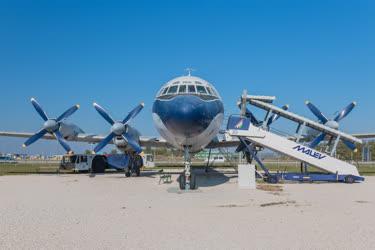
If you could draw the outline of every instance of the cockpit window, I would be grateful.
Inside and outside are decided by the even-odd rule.
[[[175,94],[177,92],[178,86],[173,86],[169,88],[168,93],[169,94]]]
[[[210,88],[211,91],[214,96],[218,96],[216,92],[213,88]]]
[[[213,95],[209,87],[206,88],[209,95]]]
[[[189,85],[188,88],[188,92],[191,93],[196,93],[195,86],[196,85]]]
[[[162,95],[165,95],[167,93],[168,89],[168,87],[167,87],[163,90]]]
[[[186,85],[180,85],[179,89],[179,93],[185,93],[186,91]]]
[[[203,94],[207,94],[206,89],[202,86],[197,86],[197,89],[198,93]]]

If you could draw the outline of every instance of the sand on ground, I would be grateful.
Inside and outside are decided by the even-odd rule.
[[[199,176],[199,190],[189,192],[180,192],[174,176],[172,184],[159,184],[159,175],[147,174],[137,178],[125,178],[122,173],[90,177],[86,174],[74,175],[46,175],[0,176],[0,249],[108,249],[112,248],[143,249],[268,249],[272,248],[287,249],[369,249],[375,247],[375,177],[367,177],[365,183],[355,184],[328,183],[320,184],[281,184],[282,191],[248,190],[237,189],[237,176],[216,174]]]

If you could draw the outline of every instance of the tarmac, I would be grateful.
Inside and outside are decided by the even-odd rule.
[[[184,192],[178,190],[177,175],[172,176],[173,183],[167,184],[159,184],[159,176],[152,173],[145,173],[140,177],[125,178],[123,173],[89,176],[89,174],[0,176],[0,249],[192,249],[344,249],[369,249],[375,247],[375,177],[367,177],[364,183],[352,184],[333,183],[311,184],[284,184],[276,185],[258,184],[258,189],[252,190],[238,189],[236,175],[215,172],[209,175],[200,175],[198,179],[199,190]]]

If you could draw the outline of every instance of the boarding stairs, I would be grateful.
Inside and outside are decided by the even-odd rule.
[[[271,150],[288,156],[326,172],[340,176],[353,176],[357,180],[363,180],[358,171],[357,167],[344,161],[338,159],[334,157],[310,148],[308,146],[298,143],[280,135],[274,133],[263,128],[252,125],[249,119],[239,116],[232,116],[229,120],[227,130],[229,135],[232,136],[246,139],[257,145],[267,148]]]

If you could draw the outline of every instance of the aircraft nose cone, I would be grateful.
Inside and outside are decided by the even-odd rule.
[[[216,116],[219,113],[223,111],[223,108],[221,102],[206,102],[195,96],[178,96],[173,99],[168,101],[157,101],[154,103],[153,112],[157,114],[170,132],[178,136],[189,137],[197,136],[207,129],[211,122]]]

